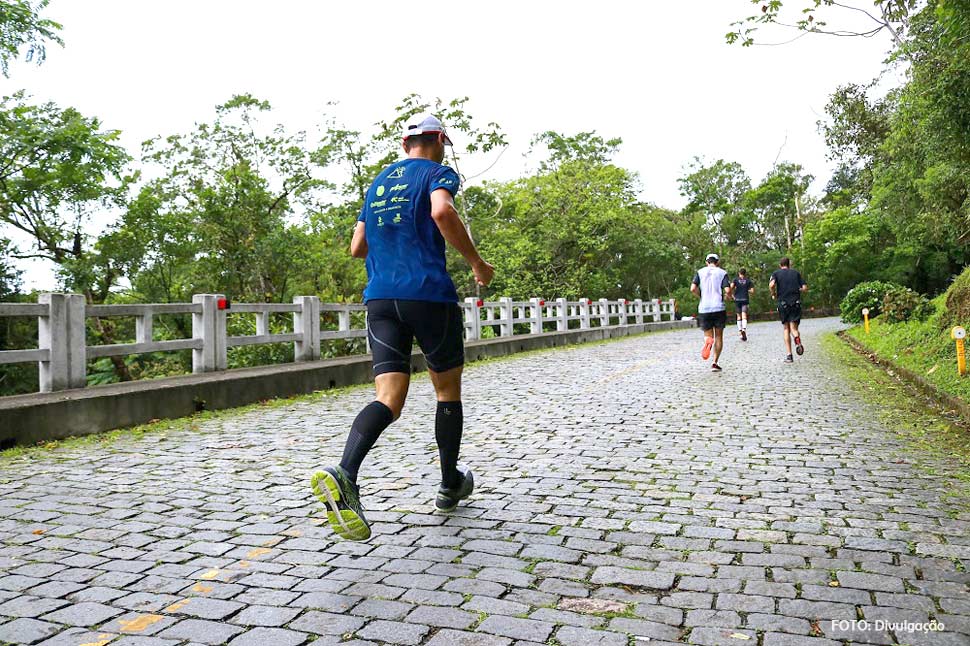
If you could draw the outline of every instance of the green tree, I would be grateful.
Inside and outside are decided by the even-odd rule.
[[[32,3],[27,0],[0,0],[0,71],[5,77],[9,77],[9,63],[20,56],[21,52],[25,50],[25,58],[27,62],[35,61],[39,64],[46,59],[46,47],[49,42],[64,45],[58,33],[62,27],[58,22],[40,16],[41,11],[47,7],[49,0],[42,0]]]
[[[94,214],[122,204],[126,196],[128,178],[124,174],[130,156],[117,142],[119,131],[103,129],[98,119],[84,116],[72,108],[60,108],[51,102],[37,106],[28,103],[22,92],[0,100],[0,222],[30,239],[30,248],[12,248],[11,255],[16,258],[38,258],[52,261],[57,265],[67,288],[83,291],[91,302],[102,302],[120,274],[109,258],[99,257],[84,232],[85,226]]]
[[[297,266],[308,249],[305,229],[293,222],[308,211],[320,209],[329,184],[313,174],[315,170],[302,133],[289,134],[279,125],[265,133],[259,118],[269,112],[272,106],[249,95],[237,95],[217,108],[214,122],[201,124],[191,133],[146,142],[144,162],[166,170],[165,174],[144,184],[125,215],[121,226],[104,239],[117,250],[128,248],[126,259],[133,286],[147,297],[184,301],[192,291],[219,291],[241,300],[278,301],[289,298]]]

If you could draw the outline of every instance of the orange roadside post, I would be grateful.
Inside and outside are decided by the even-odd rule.
[[[960,326],[956,326],[951,331],[951,338],[955,340],[956,344],[958,371],[959,375],[964,376],[967,371],[966,367],[965,346],[964,340],[966,336],[966,330]]]

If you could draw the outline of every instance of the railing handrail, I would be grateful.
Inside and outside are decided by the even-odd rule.
[[[38,348],[0,351],[0,365],[38,361],[41,392],[84,387],[86,383],[86,364],[89,359],[166,351],[192,350],[194,374],[227,369],[227,348],[272,343],[294,343],[294,361],[310,361],[321,358],[320,341],[367,338],[366,319],[364,328],[353,328],[351,314],[366,313],[366,305],[359,303],[321,303],[316,296],[297,296],[292,303],[230,303],[220,294],[196,294],[191,303],[144,303],[87,305],[82,295],[46,293],[39,295],[38,303],[0,303],[0,317],[38,317]],[[491,328],[493,334],[500,337],[544,333],[547,326],[560,332],[568,330],[571,323],[579,322],[579,330],[600,326],[640,324],[647,320],[660,321],[664,315],[674,318],[675,300],[582,299],[571,301],[562,298],[517,300],[502,296],[497,302],[469,298],[459,304],[464,313],[465,340],[477,340],[487,337],[482,331]],[[135,341],[103,345],[86,345],[87,318],[130,317],[135,319]],[[156,341],[153,337],[154,317],[167,314],[192,314],[192,337]],[[255,315],[256,333],[252,335],[227,335],[227,317],[234,314]],[[293,315],[292,332],[270,333],[270,315],[280,313]],[[337,329],[322,329],[322,313],[337,315]]]

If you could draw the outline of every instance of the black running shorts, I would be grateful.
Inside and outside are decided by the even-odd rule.
[[[727,314],[726,310],[716,312],[704,313],[698,313],[698,319],[700,327],[704,330],[719,329],[723,330],[726,326],[727,318]]]
[[[799,300],[791,303],[781,302],[778,303],[778,310],[780,319],[783,324],[788,323],[792,323],[799,324],[801,319],[801,304]]]
[[[411,352],[415,338],[425,356],[429,369],[435,372],[443,372],[464,364],[463,319],[462,311],[458,303],[444,303],[410,300],[372,299],[367,302],[367,326],[373,361],[374,376],[391,372],[411,373]]]
[[[735,305],[737,314],[748,313],[749,309],[749,301],[735,301]]]

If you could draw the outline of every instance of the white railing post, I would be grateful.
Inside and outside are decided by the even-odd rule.
[[[656,323],[662,320],[662,301],[658,298],[655,303],[655,307],[653,309],[653,319]]]
[[[216,315],[217,307],[215,294],[194,294],[192,303],[201,305],[201,312],[194,312],[192,316],[192,330],[193,338],[201,341],[202,347],[193,349],[193,374],[215,371],[216,367],[216,345],[215,341],[216,329]]]
[[[293,313],[293,325],[294,333],[302,335],[302,339],[294,342],[294,360],[300,362],[316,360],[320,358],[320,336],[319,303],[318,297],[312,296],[295,296],[293,302],[300,305],[300,310]]]
[[[151,343],[153,340],[153,311],[150,306],[146,306],[143,310],[141,315],[135,318],[136,343]]]
[[[270,329],[269,322],[270,314],[267,310],[263,312],[258,312],[255,314],[256,326],[256,336],[264,336],[270,334]]]
[[[50,350],[49,360],[39,362],[39,392],[51,392],[74,388],[83,388],[86,384],[86,347],[85,302],[83,295],[44,293],[39,295],[38,303],[48,305],[48,316],[38,317],[38,348]]]
[[[531,308],[530,334],[541,334],[543,331],[543,314],[544,300],[537,298],[530,298]]]
[[[467,297],[465,300],[466,307],[465,312],[468,318],[466,321],[466,340],[477,340],[481,339],[481,310],[480,305],[481,301],[475,297]]]
[[[673,299],[669,299],[670,315],[670,320],[673,321],[676,319],[676,299],[671,298]]]
[[[501,336],[514,336],[514,319],[513,302],[510,297],[501,297],[500,299],[501,319],[500,317],[501,325],[500,323]]]
[[[590,300],[586,298],[580,298],[580,325],[581,329],[588,329],[591,327],[590,306]]]
[[[627,299],[620,299],[618,304],[618,308],[620,317],[620,325],[625,327],[628,323],[627,316]]]
[[[609,326],[610,322],[609,311],[609,301],[604,298],[599,299],[600,308],[599,313],[600,319],[600,323],[601,327],[605,327]]]
[[[643,310],[643,303],[642,299],[634,299],[634,305],[635,321],[637,325],[643,324],[644,313]]]
[[[338,331],[349,331],[351,328],[351,313],[348,305],[343,307],[343,308],[337,311],[338,323]]]
[[[556,302],[557,314],[556,321],[557,331],[568,331],[568,306],[566,298],[558,298]]]

